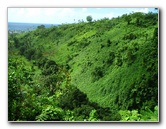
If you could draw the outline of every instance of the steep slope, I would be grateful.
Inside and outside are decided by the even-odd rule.
[[[31,32],[18,35],[15,39],[15,46],[19,48],[20,54],[33,61],[35,65],[41,62],[43,57],[55,61],[57,64],[65,66],[69,72],[71,79],[71,85],[78,87],[83,92],[87,95],[89,100],[95,102],[104,107],[109,107],[112,109],[144,109],[148,106],[152,110],[158,103],[158,15],[151,13],[146,14],[140,13],[135,13],[128,15],[124,15],[121,17],[110,19],[112,20],[106,18],[90,23],[81,22],[77,24],[67,24],[56,27],[47,28],[41,27]]]

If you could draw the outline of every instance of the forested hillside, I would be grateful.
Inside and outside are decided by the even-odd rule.
[[[158,68],[158,13],[142,13],[138,12],[111,19],[105,18],[95,21],[83,22],[68,24],[64,24],[47,28],[43,25],[39,26],[36,30],[28,32],[18,33],[8,33],[8,120],[11,121],[158,121]]]

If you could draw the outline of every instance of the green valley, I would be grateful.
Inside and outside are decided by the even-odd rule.
[[[158,66],[159,62],[158,23],[158,13],[143,13],[137,12],[135,13],[127,14],[111,19],[105,18],[95,21],[91,21],[87,22],[81,21],[77,23],[69,24],[64,24],[47,28],[43,24],[33,31],[18,33],[8,33],[8,120],[11,121],[159,121],[158,111],[159,89]]]

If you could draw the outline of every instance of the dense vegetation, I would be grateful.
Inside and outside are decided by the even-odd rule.
[[[158,121],[158,13],[133,13],[131,14],[126,14],[120,17],[110,19],[106,18],[96,21],[84,22],[82,21],[76,24],[65,24],[48,28],[42,25],[35,30],[30,32],[20,33],[9,33],[8,36],[8,95],[8,120],[11,121]]]

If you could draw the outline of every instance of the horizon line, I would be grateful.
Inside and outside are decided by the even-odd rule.
[[[57,23],[41,23],[29,22],[18,22],[12,21],[8,21],[8,23],[18,23],[31,24],[47,24],[60,25]],[[63,24],[62,22],[61,24]]]

